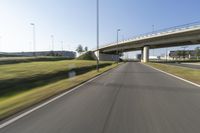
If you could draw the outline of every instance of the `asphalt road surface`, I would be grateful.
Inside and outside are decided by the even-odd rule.
[[[107,74],[98,78],[63,97],[43,107],[20,119],[4,128],[0,129],[0,133],[200,133],[200,88],[194,86],[177,79],[164,74],[139,63],[127,63],[111,71]]]
[[[190,68],[195,69],[200,69],[200,65],[191,64],[187,64],[179,63],[180,64],[176,63],[167,63],[170,65],[178,66]]]

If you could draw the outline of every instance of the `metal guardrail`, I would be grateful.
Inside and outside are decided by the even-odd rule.
[[[143,38],[151,37],[155,36],[162,35],[170,33],[175,33],[181,31],[189,30],[191,29],[200,28],[200,21],[192,23],[191,23],[178,26],[176,26],[172,27],[159,30],[153,32],[149,32],[144,34],[141,34],[125,40],[118,42],[121,43],[129,41],[132,41],[140,39],[145,39]],[[107,46],[111,46],[116,44],[116,42],[112,42],[114,43],[110,43],[105,45],[101,45],[100,48],[106,47]]]

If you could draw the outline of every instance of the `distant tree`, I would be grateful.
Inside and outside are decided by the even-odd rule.
[[[186,51],[186,55],[188,58],[189,60],[191,57],[191,52],[190,51]]]
[[[120,57],[124,56],[124,54],[125,53],[121,52],[119,54]]]
[[[184,49],[184,51],[182,51],[182,55],[185,60],[187,53]]]
[[[52,51],[48,53],[47,56],[55,56],[55,55],[54,51]]]
[[[82,45],[79,44],[76,50],[80,55],[83,51],[84,52]]]
[[[183,54],[182,55],[182,51],[178,50],[177,52],[176,50],[176,55],[178,56],[179,60]]]
[[[198,60],[200,56],[200,47],[197,47],[195,50],[195,55],[197,58]]]
[[[88,47],[87,46],[84,48],[85,52],[87,52],[88,51]]]

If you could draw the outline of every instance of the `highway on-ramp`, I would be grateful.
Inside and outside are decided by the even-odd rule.
[[[200,133],[200,88],[155,70],[140,63],[125,63],[119,67],[96,79],[82,86],[68,94],[31,113],[16,121],[0,129],[0,133]]]

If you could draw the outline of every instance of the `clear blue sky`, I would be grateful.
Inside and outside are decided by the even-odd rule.
[[[32,28],[30,23],[36,23],[36,48],[38,51],[43,50],[52,50],[50,36],[52,33],[55,37],[55,43],[54,50],[61,50],[61,41],[64,41],[64,50],[75,50],[78,44],[81,44],[90,48],[94,48],[96,45],[96,0],[0,0],[0,37],[1,35],[0,44],[0,51],[33,51],[32,40]],[[199,9],[200,1],[198,0],[100,0],[100,44],[104,44],[116,41],[116,29],[119,28],[123,30],[120,33],[120,39],[127,38],[143,33],[150,32],[152,31],[152,25],[155,25],[155,30],[161,29],[193,22],[200,21]]]

